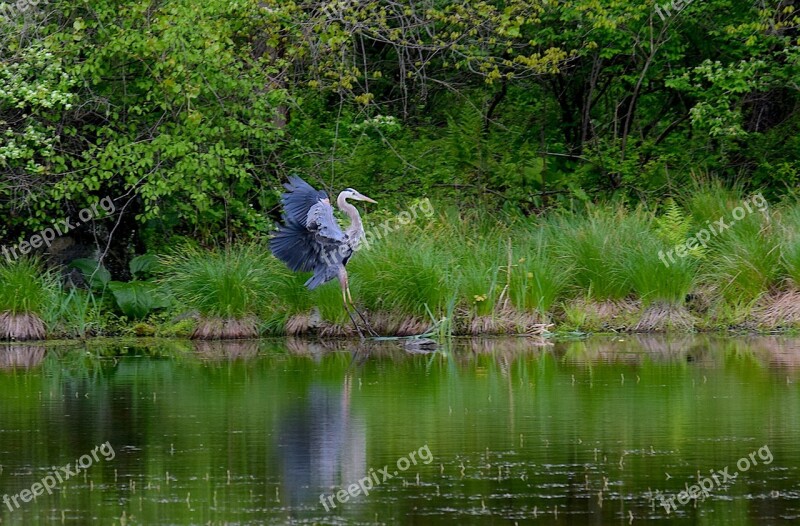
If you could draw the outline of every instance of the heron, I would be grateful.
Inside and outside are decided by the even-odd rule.
[[[340,283],[344,306],[360,337],[365,338],[349,307],[356,312],[371,335],[378,336],[353,302],[349,287],[348,275],[345,267],[353,253],[357,250],[365,233],[358,209],[347,199],[376,203],[374,200],[351,188],[347,188],[338,194],[336,205],[351,221],[344,232],[334,217],[334,210],[326,192],[314,188],[298,176],[291,176],[284,186],[287,191],[282,196],[283,222],[271,238],[269,244],[271,252],[293,271],[314,272],[304,284],[310,291],[337,277]]]

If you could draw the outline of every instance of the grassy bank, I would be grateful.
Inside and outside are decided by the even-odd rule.
[[[727,329],[770,330],[800,328],[800,206],[796,203],[767,204],[761,197],[721,188],[695,189],[650,209],[612,204],[555,212],[539,217],[493,217],[489,211],[463,212],[441,206],[429,217],[417,217],[406,225],[392,220],[392,232],[383,233],[353,257],[348,267],[353,295],[380,334],[418,334],[434,327],[443,334],[531,333],[551,324],[550,331],[686,331]],[[108,277],[83,288],[55,287],[51,274],[44,274],[40,266],[24,263],[2,265],[0,272],[36,286],[0,288],[0,312],[40,318],[49,337],[80,337],[96,335],[191,336],[199,338],[315,333],[328,337],[353,334],[335,281],[311,292],[302,287],[308,275],[292,273],[271,256],[262,241],[210,251],[186,245],[131,269],[136,281],[117,283]],[[377,214],[364,220],[368,230],[388,218]]]

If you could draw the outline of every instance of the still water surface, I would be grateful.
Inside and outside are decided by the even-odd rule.
[[[781,337],[655,337],[621,336],[551,344],[529,339],[463,340],[429,353],[393,341],[367,344],[279,340],[222,344],[108,342],[66,347],[13,346],[0,348],[0,493],[10,497],[0,510],[3,524],[617,524],[665,523],[750,525],[800,522],[800,340]],[[85,468],[28,503],[20,493],[72,464],[83,457]],[[704,478],[709,491],[681,505],[677,495]],[[669,514],[659,498],[674,498]],[[370,494],[355,490],[360,479]]]

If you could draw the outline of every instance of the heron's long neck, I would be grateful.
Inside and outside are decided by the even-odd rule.
[[[342,192],[337,199],[337,205],[342,212],[347,215],[350,220],[350,224],[345,232],[349,237],[357,239],[361,237],[363,233],[363,227],[359,212],[356,207],[347,202]]]

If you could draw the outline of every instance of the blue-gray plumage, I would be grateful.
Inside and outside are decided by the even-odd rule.
[[[315,189],[298,176],[292,176],[284,186],[288,191],[281,196],[284,209],[283,222],[270,240],[270,251],[293,271],[314,272],[305,284],[310,290],[338,277],[341,284],[345,308],[350,304],[362,318],[370,331],[374,333],[354,305],[350,293],[345,265],[359,245],[364,235],[363,225],[357,209],[346,200],[351,199],[376,203],[350,187],[341,192],[337,199],[337,206],[350,218],[350,224],[344,232],[334,217],[333,208],[326,193]],[[360,335],[360,330],[353,320]]]

